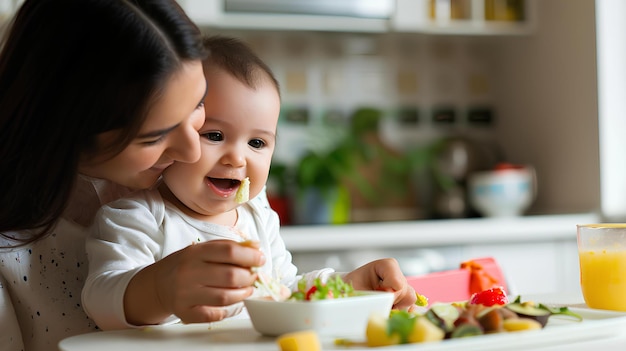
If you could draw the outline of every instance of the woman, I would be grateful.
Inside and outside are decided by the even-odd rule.
[[[0,228],[0,324],[0,343],[8,350],[51,350],[62,338],[98,329],[82,310],[80,295],[86,274],[84,227],[90,224],[98,206],[136,189],[148,188],[155,184],[163,170],[174,162],[195,162],[200,156],[198,131],[204,122],[203,99],[207,89],[201,62],[205,55],[198,30],[172,0],[26,0],[11,24],[0,53]],[[133,277],[133,284],[156,280],[164,294],[140,297],[157,302],[187,323],[218,320],[224,317],[223,306],[238,302],[251,294],[256,276],[249,268],[262,265],[265,259],[259,250],[229,241],[215,241],[187,247],[142,270]],[[372,264],[348,274],[356,287],[396,290],[398,308],[412,304],[416,299],[392,260]]]
[[[204,122],[203,98],[207,88],[200,62],[205,56],[198,30],[173,0],[138,1],[81,0],[26,0],[15,16],[4,39],[0,56],[0,170],[0,247],[0,274],[3,278],[0,291],[1,344],[10,350],[52,350],[63,337],[96,330],[95,324],[86,317],[80,304],[80,294],[87,269],[82,228],[89,224],[95,210],[103,203],[116,198],[134,188],[145,188],[154,184],[163,169],[173,162],[195,162],[199,157],[198,130]]]

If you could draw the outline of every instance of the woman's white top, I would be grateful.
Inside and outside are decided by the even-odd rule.
[[[87,273],[87,259],[85,251],[86,227],[100,205],[125,194],[130,191],[105,181],[81,177],[76,190],[72,197],[73,201],[50,235],[32,244],[12,249],[0,249],[0,349],[8,351],[44,351],[57,350],[59,340],[74,335],[98,330],[95,323],[83,311],[80,296]],[[9,240],[0,239],[0,245],[6,246],[16,243]],[[8,233],[15,238],[28,234],[25,232]]]

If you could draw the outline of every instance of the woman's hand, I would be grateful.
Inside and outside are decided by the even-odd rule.
[[[344,280],[352,283],[355,290],[377,290],[393,292],[395,295],[393,309],[407,309],[414,305],[416,301],[416,294],[414,289],[409,285],[396,260],[392,258],[387,258],[370,262],[348,273],[344,276]]]
[[[222,307],[242,301],[253,293],[253,285],[257,275],[250,268],[264,265],[265,257],[256,245],[244,244],[229,240],[215,240],[189,246],[164,258],[138,272],[128,285],[124,298],[124,304],[127,322],[136,325],[157,324],[172,314],[176,315],[185,323],[195,323],[217,321],[227,317],[227,310]]]

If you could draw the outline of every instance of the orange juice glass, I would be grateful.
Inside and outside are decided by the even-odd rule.
[[[589,308],[620,311],[626,311],[626,223],[607,223],[605,224],[589,224],[577,226],[577,238],[579,254],[581,289],[586,303]]]

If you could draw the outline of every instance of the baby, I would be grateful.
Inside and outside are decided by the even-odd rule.
[[[131,196],[108,204],[99,211],[87,247],[89,259],[89,275],[82,294],[84,308],[102,329],[119,329],[143,324],[144,320],[130,322],[126,317],[124,298],[125,292],[134,275],[143,268],[192,244],[219,239],[227,239],[258,247],[267,257],[265,265],[254,269],[258,272],[260,287],[273,286],[281,299],[289,295],[281,286],[295,290],[301,277],[313,283],[314,278],[331,276],[335,271],[329,268],[297,276],[297,271],[279,233],[279,220],[277,214],[270,208],[265,196],[257,196],[264,191],[276,142],[276,132],[280,106],[279,86],[270,69],[242,42],[227,37],[209,37],[204,41],[211,54],[203,65],[209,88],[205,99],[206,121],[200,131],[201,143],[201,158],[195,163],[174,163],[163,172],[162,182],[156,189],[137,192]],[[243,303],[226,306],[227,317],[240,313]],[[178,321],[177,317],[172,315],[159,323]]]
[[[238,314],[243,308],[242,300],[249,295],[249,288],[256,274],[256,293],[269,294],[281,300],[300,285],[311,287],[316,280],[325,281],[340,274],[329,267],[299,275],[279,233],[279,217],[269,206],[264,191],[276,142],[276,133],[280,107],[279,85],[267,65],[239,40],[219,36],[206,38],[205,44],[211,55],[204,63],[204,72],[209,86],[205,102],[206,120],[200,131],[201,155],[196,163],[174,163],[163,172],[162,181],[157,188],[138,192],[103,206],[98,213],[86,245],[89,261],[89,274],[82,293],[83,308],[101,329],[118,329],[179,321],[212,321]],[[415,303],[415,292],[407,283],[396,261],[392,259],[382,259],[371,262],[340,276],[357,288],[395,291],[397,307],[404,308]],[[265,263],[258,267],[243,265],[247,257],[235,256],[244,245],[258,248],[265,256]],[[207,303],[208,290],[229,292],[213,296],[236,296],[231,300],[211,299],[216,303]],[[219,251],[210,257],[202,256],[208,244],[223,245],[225,252]],[[195,260],[181,262],[183,254]],[[241,243],[235,249],[230,241]],[[248,285],[232,284],[244,280]]]

